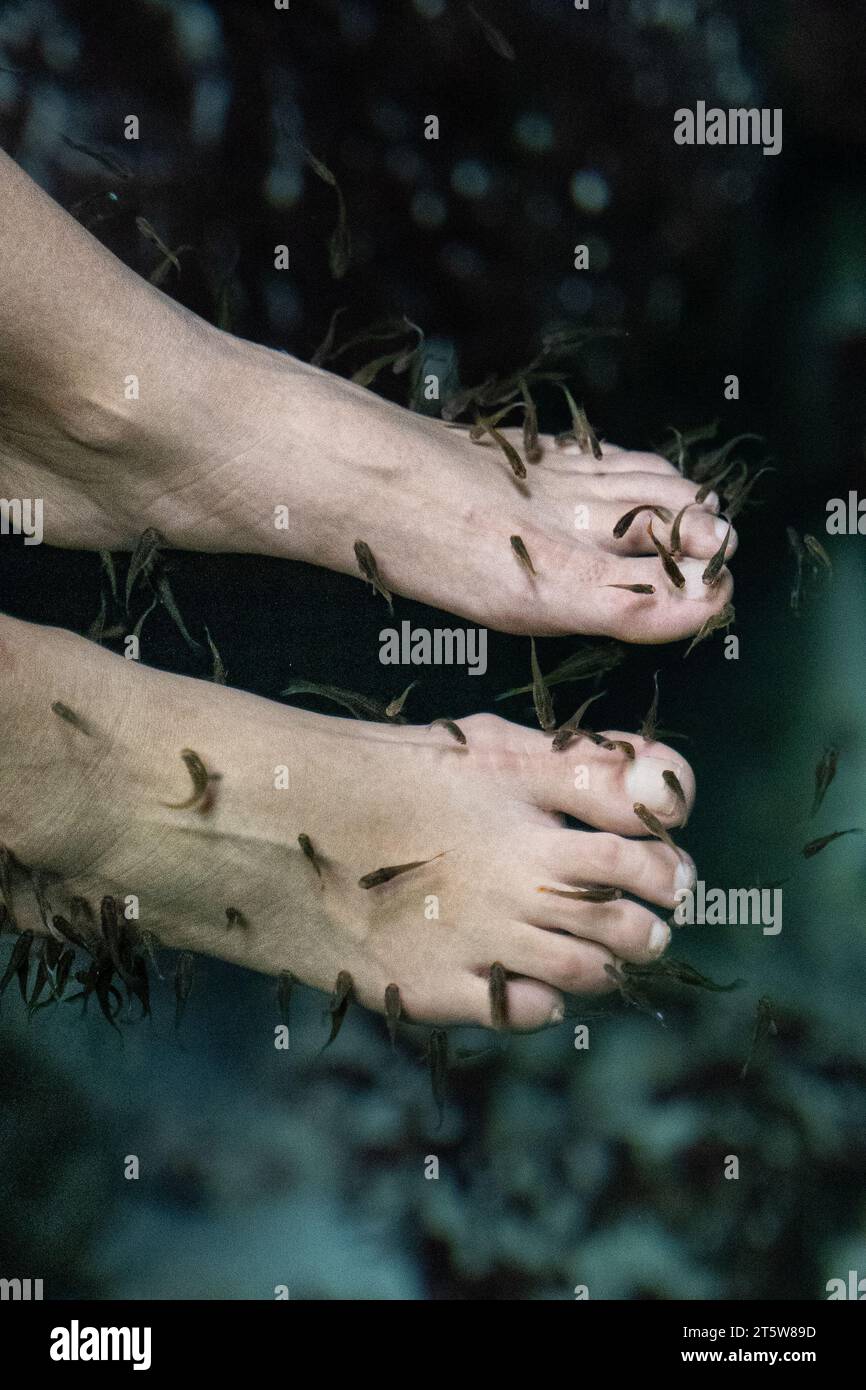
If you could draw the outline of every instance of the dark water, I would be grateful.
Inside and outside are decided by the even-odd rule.
[[[635,651],[607,683],[609,724],[636,727],[660,666],[664,725],[686,733],[701,795],[685,841],[708,884],[744,885],[790,875],[779,936],[744,926],[696,928],[681,954],[717,979],[745,979],[737,993],[666,996],[667,1028],[618,1005],[593,1025],[590,1051],[575,1051],[571,1023],[455,1070],[440,1131],[417,1044],[392,1057],[380,1022],[356,1012],[322,1062],[322,997],[303,990],[294,1003],[291,1053],[273,1053],[274,983],[212,961],[201,961],[181,1042],[174,1041],[167,984],[152,1023],[116,1033],[71,1009],[46,1010],[28,1027],[7,995],[0,1026],[8,1090],[0,1140],[4,1185],[0,1270],[30,1270],[57,1295],[270,1298],[281,1283],[297,1298],[570,1298],[581,1283],[597,1298],[822,1298],[827,1279],[866,1265],[862,1212],[866,1105],[866,859],[853,837],[806,864],[796,853],[808,835],[862,821],[866,769],[864,537],[825,537],[826,500],[864,484],[866,114],[854,54],[863,52],[864,16],[855,6],[615,3],[586,16],[543,1],[486,6],[518,53],[514,64],[498,57],[460,4],[322,3],[276,15],[261,5],[127,2],[5,6],[0,21],[0,63],[27,75],[0,78],[0,142],[65,206],[111,184],[96,166],[62,146],[61,135],[117,150],[118,113],[137,112],[149,137],[128,158],[137,175],[128,206],[94,230],[127,262],[148,274],[155,254],[134,232],[134,213],[144,213],[170,242],[197,246],[172,293],[208,318],[231,265],[233,330],[308,358],[338,304],[349,303],[354,324],[404,311],[453,356],[464,384],[525,361],[541,329],[565,320],[628,332],[593,344],[576,380],[598,430],[628,446],[658,446],[666,429],[722,417],[722,433],[759,432],[776,467],[739,526],[736,599],[740,660],[724,661],[718,639],[682,659],[683,646]],[[331,682],[389,698],[404,682],[377,660],[382,610],[357,581],[299,564],[245,557],[175,554],[171,582],[188,625],[211,630],[235,685],[274,698],[291,677]],[[19,617],[85,631],[99,608],[99,557],[18,545],[0,542],[2,609]],[[526,678],[527,641],[490,632],[487,675],[430,667],[413,698],[412,719],[495,708],[498,692]],[[698,101],[783,108],[784,152],[674,147],[671,111]],[[346,281],[335,287],[325,259],[335,204],[273,124],[279,121],[341,172],[357,258]],[[824,537],[835,563],[834,580],[792,616],[786,525]],[[165,616],[152,619],[143,659],[165,669],[204,675]],[[840,746],[840,772],[816,831],[806,829],[815,761],[828,740]],[[779,1029],[740,1082],[759,996],[773,998]],[[604,270],[586,287],[571,267],[571,246],[589,238]],[[449,618],[400,599],[397,616],[419,626],[453,625]],[[292,272],[273,271],[273,244],[291,240]],[[578,644],[542,642],[543,665],[552,667]],[[121,1179],[125,1154],[142,1156],[141,1180]],[[726,373],[740,376],[740,401],[721,401]],[[440,141],[419,138],[427,113],[439,114]],[[551,399],[542,425],[558,430],[566,421]],[[424,1179],[426,1156],[439,1156],[439,1181]],[[484,1035],[464,1031],[454,1044],[481,1048]],[[532,723],[528,704],[516,700],[508,716]]]

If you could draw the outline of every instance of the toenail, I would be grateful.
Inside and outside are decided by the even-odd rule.
[[[708,494],[703,503],[704,507],[713,512],[719,512],[720,500],[718,494],[713,491]]]
[[[639,757],[629,765],[625,778],[627,792],[633,802],[641,802],[657,813],[670,814],[675,809],[676,801],[675,795],[664,781],[663,772],[670,769],[670,763],[658,758],[648,757]]]
[[[716,537],[720,542],[728,533],[728,529],[729,523],[719,516],[714,523],[714,529]]]
[[[553,1025],[561,1023],[564,1017],[564,1006],[562,1003],[558,1003],[552,1010],[549,1016],[549,1023]]]
[[[674,877],[674,891],[692,891],[696,885],[697,879],[696,866],[689,856],[682,854],[676,867]]]
[[[650,932],[648,947],[650,952],[655,955],[661,954],[665,949],[670,941],[671,933],[669,926],[660,919],[655,919]]]

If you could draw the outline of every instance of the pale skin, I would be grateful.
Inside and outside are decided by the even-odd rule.
[[[418,1021],[491,1023],[487,975],[494,960],[506,967],[510,1027],[533,1029],[561,1018],[565,993],[595,994],[613,987],[604,965],[655,958],[669,942],[663,919],[695,872],[689,858],[648,837],[632,806],[642,801],[670,828],[684,817],[660,774],[673,769],[692,807],[695,778],[681,754],[626,732],[637,759],[581,741],[556,754],[543,734],[483,714],[459,721],[469,744],[461,749],[446,730],[362,723],[290,709],[240,692],[147,669],[65,633],[0,618],[0,710],[7,753],[0,768],[0,839],[21,861],[50,875],[56,912],[69,896],[138,895],[142,921],[168,945],[202,951],[330,991],[340,970],[350,971],[359,1001],[381,1012],[388,983],[398,983],[407,1017]],[[730,573],[709,589],[700,577],[720,538],[717,498],[687,511],[682,525],[684,592],[673,589],[652,549],[643,517],[620,541],[611,536],[616,519],[641,502],[679,510],[697,491],[663,459],[603,445],[602,461],[544,440],[544,456],[519,489],[497,449],[398,408],[325,372],[212,329],[120,264],[6,158],[0,160],[0,496],[44,498],[45,542],[75,548],[131,549],[147,525],[177,548],[277,554],[357,574],[353,542],[365,539],[389,588],[481,624],[523,634],[606,634],[637,643],[688,638],[732,596]],[[220,775],[209,810],[168,808],[190,793],[184,746]],[[445,850],[444,858],[374,889],[361,889],[357,879],[381,866],[428,858]],[[644,902],[584,903],[537,889],[615,886]],[[79,713],[93,730],[90,738],[50,711],[54,700]],[[509,544],[521,534],[538,573],[530,577]],[[296,842],[306,833],[323,861],[321,880]],[[651,597],[603,586],[653,583]],[[290,529],[274,528],[274,507],[289,507]],[[227,929],[227,907],[240,909],[248,925]],[[124,378],[139,377],[139,400],[125,400]],[[565,829],[564,814],[589,828]],[[590,523],[575,529],[576,506]]]

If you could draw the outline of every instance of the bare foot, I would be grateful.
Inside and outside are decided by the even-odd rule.
[[[670,541],[670,525],[644,511],[619,540],[613,534],[620,516],[643,503],[678,513],[699,491],[662,458],[604,445],[601,461],[542,437],[543,455],[519,483],[498,447],[390,404],[362,388],[278,353],[221,334],[128,275],[122,286],[144,325],[137,340],[126,342],[122,324],[111,362],[94,373],[85,365],[65,390],[37,377],[8,393],[0,413],[0,491],[4,497],[44,498],[44,537],[50,545],[131,550],[145,527],[155,527],[172,547],[280,555],[358,575],[354,543],[361,539],[371,548],[386,588],[484,625],[519,634],[607,634],[633,643],[662,642],[688,637],[731,598],[732,580],[726,568],[713,586],[702,583],[702,572],[726,531],[715,496],[685,512],[681,526],[683,589],[667,578],[649,535],[649,519],[659,540]],[[535,575],[516,556],[510,537],[522,538]],[[124,382],[137,378],[139,399],[126,401]],[[633,585],[652,586],[652,593],[628,591]]]
[[[381,1012],[388,984],[398,985],[405,1015],[413,1021],[492,1023],[489,972],[496,961],[507,971],[507,1027],[531,1030],[561,1018],[564,993],[595,994],[613,987],[604,965],[653,959],[667,946],[669,930],[652,909],[628,898],[596,903],[565,895],[583,887],[610,887],[667,910],[695,875],[691,860],[647,835],[632,806],[641,801],[672,827],[683,815],[661,774],[673,770],[692,805],[694,777],[678,752],[629,734],[637,760],[580,740],[558,753],[544,735],[484,714],[460,721],[468,743],[462,748],[444,728],[368,725],[287,708],[247,694],[141,667],[68,634],[0,618],[0,705],[7,753],[0,768],[0,840],[25,864],[45,875],[47,898],[56,912],[75,894],[98,905],[104,895],[139,897],[141,926],[170,946],[197,949],[273,974],[286,970],[312,986],[331,991],[340,971],[349,971],[359,1002]],[[180,809],[193,790],[182,749],[196,752],[213,780],[204,800]],[[366,888],[359,881],[382,867],[433,861]],[[19,892],[15,914],[24,922],[30,894]],[[320,873],[297,841],[307,835]],[[564,828],[563,815],[577,818],[587,830]]]

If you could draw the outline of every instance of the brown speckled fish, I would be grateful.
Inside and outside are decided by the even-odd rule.
[[[393,603],[391,593],[385,586],[381,579],[376,561],[368,544],[361,540],[355,540],[354,545],[354,551],[359,569],[363,577],[371,584],[372,588],[384,598],[389,608],[389,612],[393,615]]]
[[[396,1041],[398,1025],[402,1015],[402,1005],[399,988],[396,984],[392,983],[386,987],[384,999],[386,1022],[392,1050],[396,1050]]]
[[[183,801],[175,803],[162,803],[167,809],[188,809],[200,806],[209,790],[209,784],[211,780],[216,780],[216,775],[209,774],[200,756],[191,749],[183,749],[180,753],[189,773],[192,783],[192,791],[189,797]]]
[[[438,860],[448,852],[444,851],[430,858],[418,861],[412,861],[399,865],[383,867],[362,876],[359,880],[359,887],[366,889],[370,889],[381,885],[400,875]]]
[[[512,535],[510,538],[511,547],[523,567],[532,577],[536,577],[536,572],[524,542],[519,535]]]
[[[52,712],[81,733],[88,737],[92,737],[92,731],[83,719],[78,714],[65,704],[59,701],[54,701],[51,706]]]
[[[503,1031],[508,1028],[509,1018],[507,988],[507,976],[504,966],[499,962],[494,962],[490,969],[489,980],[489,995],[492,1025],[495,1030]]]
[[[531,640],[531,668],[533,701],[539,724],[544,731],[551,731],[555,726],[555,719],[553,702],[538,663],[534,636]]]
[[[353,995],[354,983],[351,974],[347,971],[341,971],[338,975],[329,1006],[329,1010],[331,1021],[331,1029],[330,1034],[322,1049],[322,1052],[335,1041],[339,1033]]]

